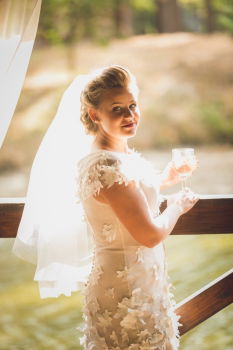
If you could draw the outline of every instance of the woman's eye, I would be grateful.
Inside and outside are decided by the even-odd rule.
[[[123,110],[124,108],[120,106],[115,106],[113,109],[113,111],[118,113],[123,112]],[[128,107],[132,110],[134,110],[136,108],[136,104],[134,103],[132,104]]]
[[[121,107],[117,106],[113,108],[113,111],[118,112],[122,111],[121,110]]]
[[[136,104],[135,103],[130,105],[130,109],[135,109],[136,108]]]

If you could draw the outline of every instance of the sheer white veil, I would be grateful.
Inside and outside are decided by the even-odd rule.
[[[77,175],[77,164],[79,160],[90,152],[93,137],[86,134],[80,119],[80,93],[91,78],[91,75],[80,75],[75,78],[63,95],[56,114],[45,135],[36,154],[31,170],[24,209],[12,251],[21,258],[37,265],[34,280],[39,281],[40,298],[56,297],[61,294],[70,295],[72,291],[80,290],[87,278],[91,268],[93,252],[91,236],[82,215],[82,207],[77,196],[76,179]]]

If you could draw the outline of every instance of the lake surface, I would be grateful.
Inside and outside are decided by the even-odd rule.
[[[39,298],[37,284],[33,280],[35,267],[15,257],[11,252],[13,239],[0,239],[0,264],[1,268],[0,283],[0,350],[81,350],[78,339],[80,334],[76,328],[82,321],[81,307],[83,298],[76,292],[72,297],[62,297],[43,300]],[[233,264],[233,235],[208,235],[194,236],[171,236],[166,239],[165,244],[170,278],[175,288],[173,292],[177,303],[183,299],[231,268]],[[200,166],[192,178],[191,187],[197,192],[203,194],[222,194],[233,193],[233,150],[226,148],[219,150],[207,149],[197,150]],[[233,307],[229,306],[198,326],[181,338],[180,350],[233,350]],[[0,175],[1,184],[0,189],[0,197],[25,196],[28,174],[28,169],[20,174]],[[152,161],[158,168],[162,168],[170,158],[170,152],[148,152],[144,155]]]

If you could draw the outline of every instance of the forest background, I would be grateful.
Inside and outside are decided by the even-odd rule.
[[[136,75],[140,89],[140,103],[142,118],[136,137],[132,139],[132,145],[150,159],[156,167],[162,168],[171,159],[171,148],[184,145],[195,147],[199,162],[199,169],[193,174],[191,185],[193,190],[203,194],[233,194],[233,0],[43,0],[38,30],[33,51],[22,92],[0,154],[0,197],[25,197],[32,162],[41,141],[56,112],[59,101],[65,89],[77,74],[88,73],[95,68],[114,63],[125,65]],[[69,298],[65,297],[43,300],[39,298],[37,285],[33,280],[35,267],[19,259],[11,253],[13,239],[0,239],[0,252],[1,279],[0,284],[0,350],[68,350],[80,349],[79,342],[80,333],[75,329],[82,324],[82,300],[78,292]],[[174,291],[176,302],[180,301],[232,267],[233,235],[201,235],[197,236],[168,237],[165,242],[170,277],[175,287]],[[232,305],[223,310],[198,326],[181,338],[180,350],[233,350],[232,330],[233,318]]]
[[[126,65],[136,76],[141,90],[140,103],[143,118],[139,132],[133,142],[135,147],[141,150],[148,149],[169,148],[179,145],[233,145],[233,38],[233,0],[91,0],[42,0],[42,6],[38,30],[35,44],[23,90],[6,139],[1,151],[0,164],[0,171],[16,170],[30,165],[40,142],[55,112],[62,93],[68,84],[76,74],[88,72],[92,69],[108,64],[115,63]],[[15,143],[20,143],[20,147],[15,148]]]

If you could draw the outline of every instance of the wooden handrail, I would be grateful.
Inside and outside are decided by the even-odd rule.
[[[205,196],[200,196],[200,200],[196,204],[189,212],[181,216],[178,221],[172,233],[176,235],[199,234],[229,234],[233,233],[233,195],[207,195]]]
[[[233,302],[233,269],[232,269],[219,277],[187,298],[185,299],[176,306],[176,310],[177,314],[181,316],[180,321],[183,325],[179,328],[180,332],[180,335],[182,335],[227,306]]]
[[[189,212],[180,217],[172,233],[173,235],[200,234],[226,234],[233,233],[233,195],[228,195],[222,196],[213,195],[209,196],[201,196],[200,200],[196,204]],[[25,198],[0,198],[0,238],[14,238],[16,235],[18,227],[24,206]],[[166,206],[166,202],[162,206],[162,210]]]

